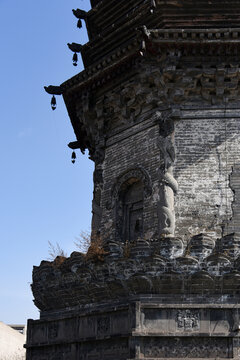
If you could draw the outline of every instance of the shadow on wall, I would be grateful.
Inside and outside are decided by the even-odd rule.
[[[233,116],[233,111],[225,114],[224,110],[202,110],[200,114],[194,116],[194,110],[184,114],[183,119],[175,124],[175,139],[176,161],[174,168],[174,175],[179,185],[179,190],[175,200],[176,228],[181,230],[181,235],[192,236],[202,232],[214,232],[216,236],[225,235],[229,233],[239,231],[237,213],[233,211],[236,198],[233,196],[237,189],[235,182],[231,182],[232,174],[237,179],[240,174],[235,172],[238,167],[240,151],[239,141],[240,131],[240,127],[238,118]],[[233,218],[236,218],[233,225],[229,225]]]
[[[175,177],[178,178],[184,169],[194,166],[198,166],[207,159],[214,164],[214,161],[218,166],[220,171],[221,167],[226,169],[228,166],[231,173],[231,168],[239,156],[240,150],[239,142],[240,130],[239,118],[230,117],[223,117],[219,114],[215,114],[216,118],[211,118],[207,112],[205,118],[195,118],[194,112],[193,110],[192,116],[189,114],[187,119],[182,119],[175,124],[175,140],[176,160]]]

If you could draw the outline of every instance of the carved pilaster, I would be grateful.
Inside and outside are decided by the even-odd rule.
[[[175,226],[174,197],[174,195],[177,191],[178,187],[177,181],[173,178],[173,165],[175,160],[174,137],[174,121],[171,116],[172,114],[171,112],[163,113],[157,112],[156,115],[159,122],[159,137],[158,144],[160,152],[160,164],[158,173],[159,175],[159,197],[158,210],[159,232],[159,236],[164,237],[174,236]]]
[[[102,214],[101,201],[103,185],[103,171],[102,167],[104,159],[105,153],[104,149],[99,147],[95,150],[95,151],[91,158],[95,163],[95,168],[93,177],[94,183],[93,199],[92,204],[92,222],[91,226],[92,230],[92,233],[99,234],[99,230],[101,225]]]

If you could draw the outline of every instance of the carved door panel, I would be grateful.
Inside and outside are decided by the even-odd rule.
[[[137,240],[137,239],[142,237],[143,233],[143,213],[142,202],[138,202],[138,203],[133,204],[129,212],[129,240],[132,241]]]
[[[124,236],[125,240],[132,241],[136,240],[137,238],[141,238],[143,233],[143,187],[141,182],[138,182],[130,186],[130,187],[125,194],[124,199],[124,212],[123,216]]]

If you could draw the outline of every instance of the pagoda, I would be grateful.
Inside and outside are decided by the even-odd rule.
[[[240,317],[240,124],[240,0],[91,0],[91,11],[73,10],[80,27],[84,19],[90,40],[84,45],[73,43],[68,45],[72,52],[75,66],[80,52],[86,69],[59,86],[47,86],[46,91],[53,95],[52,108],[56,106],[55,94],[63,96],[76,138],[68,146],[75,152],[88,150],[90,159],[95,162],[92,210],[92,242],[87,254],[74,251],[68,259],[57,257],[53,262],[45,261],[34,267],[32,288],[35,305],[40,309],[40,320],[28,320],[27,360],[85,360],[236,359],[240,357]]]

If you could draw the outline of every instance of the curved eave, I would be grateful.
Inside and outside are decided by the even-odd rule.
[[[141,57],[140,52],[140,45],[143,40],[146,42],[146,56],[158,56],[161,51],[171,49],[176,49],[181,50],[183,54],[188,53],[193,53],[198,52],[213,55],[215,54],[215,50],[220,49],[227,55],[236,54],[236,50],[240,49],[240,28],[221,28],[217,29],[146,29],[145,34],[136,33],[135,39],[124,47],[117,50],[107,57],[102,58],[101,61],[94,64],[65,82],[60,86],[66,105],[76,136],[80,148],[83,152],[87,148],[91,151],[93,145],[86,135],[86,133],[76,113],[75,106],[79,99],[79,95],[85,91],[96,91],[112,80],[117,77],[121,77],[123,72],[134,63],[136,58]]]
[[[139,47],[138,41],[135,41],[127,47],[129,48],[122,51],[118,51],[114,53],[109,57],[104,59],[96,64],[87,68],[78,74],[68,80],[61,85],[61,87],[65,96],[71,95],[74,93],[87,88],[95,88],[99,85],[100,86],[108,80],[110,80],[112,76],[117,70],[121,65],[129,63],[132,59],[140,56]]]
[[[121,57],[117,57],[107,66],[96,66],[93,68],[89,68],[76,75],[70,79],[65,82],[60,86],[63,92],[63,96],[66,106],[77,140],[77,144],[71,145],[70,143],[70,149],[73,146],[80,149],[83,153],[87,147],[91,155],[94,150],[94,144],[92,144],[91,139],[88,138],[84,129],[81,125],[80,120],[77,116],[75,106],[77,101],[79,101],[79,96],[82,92],[91,90],[94,91],[98,88],[102,86],[116,77],[121,76],[123,69],[129,66],[134,62],[135,58],[140,57],[139,50],[136,46],[131,48],[127,54]]]
[[[117,69],[122,65],[130,62],[132,58],[140,57],[140,47],[141,41],[145,38],[147,51],[153,54],[152,49],[159,49],[167,47],[185,48],[187,46],[191,48],[206,46],[212,46],[223,47],[230,46],[233,50],[240,45],[240,28],[221,28],[217,29],[148,29],[148,37],[136,35],[134,39],[123,47],[117,50],[110,55],[101,59],[102,60],[94,64],[65,82],[61,85],[65,98],[79,92],[81,90],[90,88],[95,89],[112,79],[112,75],[116,73]]]

